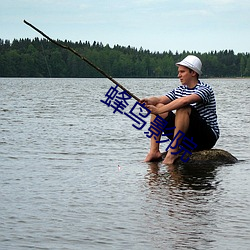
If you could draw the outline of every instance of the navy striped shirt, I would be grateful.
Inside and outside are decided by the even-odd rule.
[[[191,89],[186,86],[187,85],[182,85],[178,87],[166,94],[167,97],[172,101],[181,97],[187,96],[192,94],[196,94],[200,97],[202,101],[197,103],[189,104],[192,106],[196,109],[202,118],[211,128],[215,134],[217,139],[219,138],[219,129],[217,120],[216,107],[216,103],[214,93],[212,88],[208,85],[200,81],[198,81],[198,83],[195,87]]]

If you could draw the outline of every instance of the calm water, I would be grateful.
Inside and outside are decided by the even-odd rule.
[[[118,113],[113,114],[113,109],[100,102],[105,96],[112,83],[105,79],[0,79],[0,198],[0,249],[229,249],[249,249],[250,243],[250,151],[250,79],[209,79],[205,81],[213,87],[217,98],[218,112],[221,136],[215,147],[224,149],[230,152],[240,160],[238,164],[215,167],[170,168],[160,164],[148,164],[142,162],[148,150],[150,140],[142,133],[148,129],[140,131],[132,127],[133,121],[126,116]],[[138,97],[163,94],[179,84],[177,79],[120,79],[119,81]],[[126,111],[136,102],[131,100]]]

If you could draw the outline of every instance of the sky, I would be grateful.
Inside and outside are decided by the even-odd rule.
[[[28,26],[23,23],[24,19],[31,23],[53,39],[68,40],[74,42],[78,41],[101,42],[105,45],[108,44],[112,47],[118,44],[122,46],[130,46],[138,49],[142,48],[154,52],[172,51],[172,53],[186,51],[207,52],[233,49],[235,53],[250,53],[250,0],[244,0],[134,0],[0,0],[0,38],[9,40],[25,38],[43,37]]]

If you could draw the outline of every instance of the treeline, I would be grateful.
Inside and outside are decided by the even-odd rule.
[[[180,53],[171,51],[160,53],[136,48],[117,45],[112,48],[108,45],[96,42],[91,45],[89,41],[83,42],[72,42],[67,40],[61,43],[74,49],[79,53],[83,55],[108,74],[114,77],[177,77],[177,70],[175,63],[183,59],[186,55],[191,54],[197,55],[203,61],[203,77],[250,77],[250,53],[241,53],[235,54],[233,50],[213,51],[206,53],[193,52],[184,51]],[[45,39],[36,39],[15,39],[12,41],[0,39],[0,77],[91,77],[101,77],[100,73],[91,67],[72,53],[57,46]]]

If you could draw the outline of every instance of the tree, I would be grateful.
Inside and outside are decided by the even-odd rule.
[[[246,64],[246,65],[244,73],[245,76],[250,76],[250,57],[248,57]]]
[[[184,51],[180,54],[177,50],[175,54],[171,51],[161,53],[157,52],[151,52],[142,48],[138,49],[130,46],[127,47],[119,45],[115,45],[112,49],[108,44],[104,46],[101,42],[94,41],[92,46],[89,41],[84,42],[80,41],[75,43],[66,39],[64,42],[58,41],[74,49],[94,63],[97,66],[114,77],[176,77],[177,73],[176,62],[182,60],[187,54],[194,54],[201,58],[203,65],[203,76],[208,77],[227,77],[250,76],[250,64],[249,53],[235,54],[233,50],[213,51],[201,54],[195,51]],[[14,39],[13,41],[0,39],[0,76],[10,77],[14,76],[31,77],[102,77],[101,74],[67,50],[62,49],[45,39],[36,38],[32,40],[27,38],[18,40]]]

